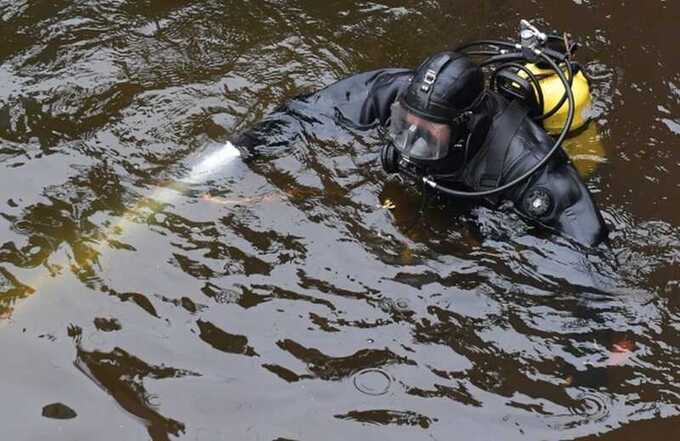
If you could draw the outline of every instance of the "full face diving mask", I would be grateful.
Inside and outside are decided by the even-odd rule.
[[[420,175],[452,168],[453,164],[447,164],[452,147],[460,139],[463,129],[458,118],[448,123],[434,122],[407,110],[398,100],[391,107],[391,118],[389,134],[393,147],[400,158],[399,165],[399,171],[405,171],[410,175],[416,174]]]

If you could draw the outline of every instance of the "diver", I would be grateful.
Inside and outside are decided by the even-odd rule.
[[[571,54],[576,46],[561,35],[545,35],[523,19],[518,43],[486,40],[432,55],[416,69],[384,69],[353,75],[314,93],[295,98],[279,107],[253,127],[236,135],[233,142],[246,159],[263,155],[285,145],[321,118],[356,129],[386,128],[388,141],[381,152],[381,163],[387,173],[400,175],[408,181],[453,197],[473,197],[496,207],[506,202],[525,219],[588,246],[597,245],[607,237],[607,228],[599,210],[561,145],[569,131],[585,123],[580,111],[577,115],[572,87],[577,75],[582,75],[571,61]],[[551,110],[535,69],[552,69],[563,85],[561,97]],[[568,114],[556,141],[542,128],[547,119],[566,107]],[[495,66],[488,87],[482,66]],[[478,64],[471,57],[483,54],[492,56]],[[481,44],[492,49],[470,51]]]

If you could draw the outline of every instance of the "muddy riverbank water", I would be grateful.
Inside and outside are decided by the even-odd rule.
[[[0,363],[2,440],[318,440],[573,439],[604,434],[604,439],[670,439],[680,429],[680,152],[680,66],[677,55],[678,2],[574,1],[249,1],[0,1],[0,343],[4,353]],[[386,178],[379,165],[380,133],[340,131],[309,137],[285,155],[247,167],[237,160],[203,181],[176,183],[219,145],[290,97],[316,89],[352,73],[386,66],[415,67],[427,54],[479,38],[511,38],[521,17],[574,34],[583,44],[579,57],[592,80],[595,116],[590,130],[570,143],[585,155],[591,143],[605,147],[586,179],[611,229],[610,249],[588,254],[561,239],[536,231],[509,213],[432,203],[419,219],[420,194]]]

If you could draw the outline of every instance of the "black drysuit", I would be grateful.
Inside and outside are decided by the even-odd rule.
[[[368,128],[389,124],[391,106],[409,84],[414,71],[402,69],[384,69],[355,75],[339,81],[315,93],[298,97],[281,106],[253,127],[237,135],[232,143],[245,152],[247,157],[254,156],[282,147],[311,127],[324,127],[314,122],[326,119],[354,128]],[[451,154],[452,170],[448,185],[478,191],[497,187],[522,175],[543,158],[555,142],[546,132],[523,113],[517,114],[521,106],[513,105],[497,94],[487,91],[484,98],[474,109],[469,128],[471,134],[464,162],[459,155]],[[496,197],[487,199],[495,205],[503,201],[512,201],[516,210],[524,217],[586,245],[596,245],[606,237],[607,231],[604,221],[590,194],[564,152],[555,155],[533,176]],[[512,131],[507,130],[508,121],[513,121]],[[498,133],[506,134],[505,139],[499,139]]]

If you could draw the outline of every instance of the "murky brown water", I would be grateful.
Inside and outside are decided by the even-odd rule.
[[[680,428],[680,217],[679,201],[680,69],[677,44],[678,2],[570,1],[425,1],[389,2],[315,1],[39,1],[1,0],[0,9],[0,138],[1,228],[0,265],[1,423],[3,440],[328,440],[571,439],[607,433],[606,439],[672,439]],[[378,163],[379,133],[327,132],[266,163],[232,165],[201,185],[162,191],[211,150],[288,98],[321,87],[353,72],[388,66],[413,67],[428,54],[480,37],[512,37],[521,16],[573,33],[585,44],[579,55],[593,79],[596,115],[593,132],[599,132],[607,159],[587,179],[612,229],[611,250],[587,254],[563,240],[536,232],[511,215],[432,204],[417,218],[420,196],[385,178]],[[396,208],[380,208],[390,198]]]

